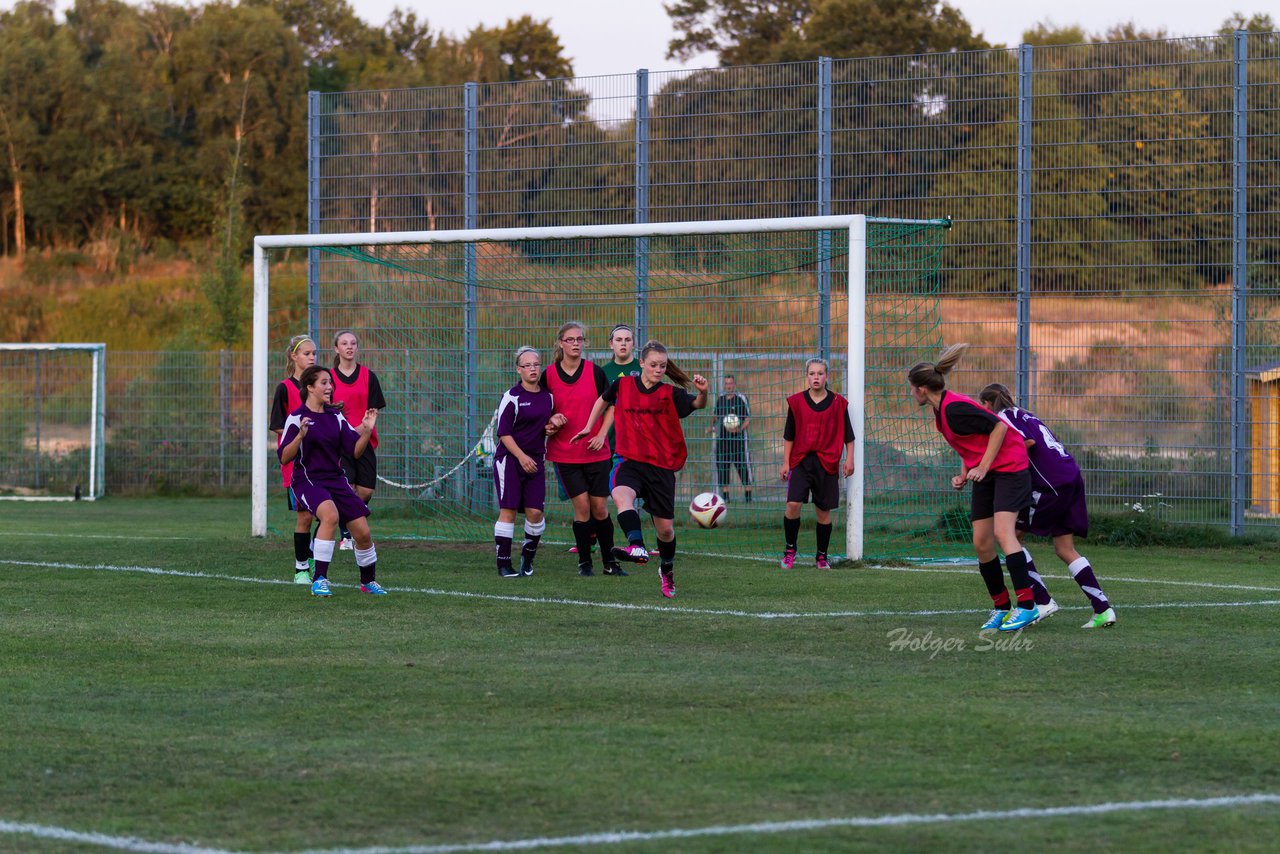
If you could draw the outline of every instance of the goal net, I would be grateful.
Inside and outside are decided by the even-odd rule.
[[[687,373],[703,373],[711,383],[711,404],[682,422],[691,455],[678,479],[677,508],[701,491],[726,491],[730,497],[727,527],[699,531],[678,508],[681,550],[754,558],[779,552],[785,484],[779,477],[787,397],[805,388],[805,361],[824,357],[831,364],[831,387],[850,398],[858,466],[841,503],[831,551],[855,558],[930,554],[946,541],[941,525],[953,503],[945,481],[953,469],[931,424],[906,395],[905,371],[939,351],[938,272],[947,220],[893,220],[850,216],[725,222],[384,234],[258,237],[255,246],[255,436],[253,534],[293,529],[280,491],[265,420],[285,343],[267,340],[271,276],[289,275],[287,248],[311,249],[311,314],[321,359],[332,358],[332,336],[339,329],[355,329],[361,341],[361,362],[377,373],[389,405],[379,414],[378,487],[373,503],[378,535],[489,543],[496,506],[492,481],[493,417],[501,394],[517,382],[513,354],[520,345],[535,346],[548,366],[557,329],[571,319],[587,327],[586,358],[608,362],[608,332],[618,322],[634,326],[637,345],[656,338]],[[717,468],[713,406],[730,374],[750,409],[745,464]],[[569,505],[549,472],[547,540],[571,542]],[[745,473],[752,480],[750,504],[741,480]]]
[[[105,403],[105,344],[50,344],[0,343],[0,374],[6,378],[7,400],[0,414],[5,442],[0,445],[0,500],[55,500],[94,499],[104,495]]]

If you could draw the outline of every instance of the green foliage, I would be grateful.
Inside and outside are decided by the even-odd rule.
[[[1223,528],[1200,525],[1178,524],[1150,512],[1140,513],[1131,511],[1127,513],[1091,513],[1089,521],[1090,529],[1087,539],[1089,543],[1133,548],[1155,546],[1205,549],[1226,548],[1251,542],[1233,537]]]
[[[971,542],[973,534],[969,506],[958,505],[948,509],[938,516],[937,527],[948,542]]]

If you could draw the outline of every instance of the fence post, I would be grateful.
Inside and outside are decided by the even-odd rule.
[[[1245,379],[1247,344],[1247,257],[1248,105],[1248,33],[1239,29],[1234,33],[1233,50],[1234,81],[1233,90],[1232,231],[1231,431],[1231,498],[1230,527],[1233,537],[1244,534],[1244,513],[1248,500],[1247,457],[1249,444]]]
[[[648,70],[643,68],[636,71],[635,172],[635,223],[649,223],[649,191],[650,187],[649,166],[649,87]],[[635,343],[640,347],[647,340],[648,318],[649,239],[645,237],[635,239]]]
[[[1032,76],[1034,65],[1033,46],[1024,43],[1019,49],[1017,132],[1016,221],[1016,398],[1021,401],[1029,400],[1030,382],[1030,315],[1031,213],[1032,122],[1033,116],[1032,93]]]
[[[478,355],[476,349],[478,336],[477,285],[477,248],[475,242],[464,245],[464,295],[463,344],[466,369],[464,377],[464,428],[460,452],[467,453],[476,430],[475,410],[478,403]],[[469,81],[464,87],[464,229],[476,229],[478,222],[478,84]],[[471,502],[473,466],[467,465],[463,481],[464,499],[469,507]]]
[[[226,441],[228,413],[230,407],[229,392],[228,363],[229,352],[226,348],[219,350],[219,422],[219,487],[225,487],[226,477]]]
[[[817,212],[819,216],[831,215],[832,183],[832,141],[831,124],[832,102],[832,58],[823,56],[818,59],[817,127],[818,137],[817,180]],[[818,253],[818,349],[820,358],[830,360],[831,288],[831,255],[832,235],[830,231],[821,231],[817,233]]]
[[[43,396],[43,391],[41,373],[41,353],[37,350],[34,354],[35,378],[34,429],[35,453],[34,487],[38,489],[42,487],[41,464],[41,404]]]
[[[320,232],[320,149],[319,92],[311,91],[308,95],[308,148],[307,161],[308,183],[308,233],[315,234]],[[308,333],[318,341],[320,308],[319,251],[315,249],[307,249],[307,260]]]

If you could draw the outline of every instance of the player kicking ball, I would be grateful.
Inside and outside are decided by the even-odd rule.
[[[641,374],[637,377],[621,377],[613,382],[595,403],[584,427],[571,438],[575,443],[589,436],[588,445],[592,448],[606,448],[611,425],[615,429],[617,452],[623,459],[614,477],[612,497],[618,509],[618,524],[628,541],[627,547],[614,547],[613,554],[617,559],[643,564],[649,561],[649,552],[645,546],[641,520],[635,508],[637,498],[641,498],[654,523],[658,544],[662,596],[675,598],[674,563],[676,548],[674,521],[676,474],[687,461],[687,448],[680,420],[708,404],[708,381],[697,373],[691,377],[669,360],[666,348],[657,341],[649,341],[640,352]],[[696,397],[687,391],[689,384],[698,390]],[[670,376],[675,385],[663,381]]]

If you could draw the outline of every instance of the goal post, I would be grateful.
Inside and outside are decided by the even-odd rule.
[[[0,343],[0,369],[6,378],[9,392],[4,414],[6,443],[0,449],[0,500],[54,501],[101,498],[105,492],[105,343]]]
[[[919,458],[882,446],[867,418],[869,401],[881,418],[887,406],[882,375],[868,391],[868,335],[878,371],[894,373],[892,394],[900,396],[906,365],[883,365],[885,355],[926,357],[937,350],[937,270],[946,220],[908,220],[851,215],[705,222],[411,232],[258,236],[254,242],[252,535],[268,533],[269,394],[281,377],[272,375],[273,342],[269,340],[272,255],[290,249],[310,249],[320,304],[311,308],[323,328],[310,330],[322,354],[329,352],[327,333],[353,327],[361,336],[362,361],[378,373],[390,402],[379,423],[380,536],[390,520],[408,520],[401,529],[432,537],[484,543],[491,533],[493,502],[486,466],[493,442],[490,413],[515,376],[507,361],[520,343],[538,347],[549,366],[553,334],[563,321],[580,320],[592,330],[586,356],[598,362],[608,360],[607,331],[617,322],[635,326],[637,351],[647,337],[663,341],[678,365],[709,377],[713,402],[727,373],[749,377],[745,393],[752,406],[750,443],[757,500],[744,505],[741,473],[732,476],[731,524],[760,543],[777,539],[783,489],[777,474],[786,396],[804,389],[804,361],[818,356],[832,363],[832,389],[848,397],[855,436],[855,466],[843,504],[843,557],[866,557],[868,465],[877,472],[888,457],[901,469]],[[677,494],[715,489],[722,472],[711,418],[695,415],[684,422],[691,455]],[[719,552],[729,540],[723,532],[685,530],[681,550]],[[875,318],[867,315],[869,281],[877,288]],[[557,521],[555,486],[548,486],[549,519]],[[434,377],[442,372],[458,378],[452,390]],[[910,428],[912,443],[930,443]],[[869,441],[879,449],[874,460],[866,453]]]

